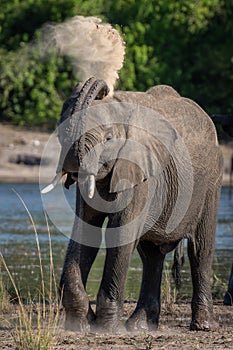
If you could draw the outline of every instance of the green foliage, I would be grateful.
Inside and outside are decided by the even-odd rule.
[[[43,126],[47,128],[54,128],[57,122],[61,110],[62,102],[69,94],[74,84],[71,67],[65,58],[58,57],[50,55],[46,60],[36,50],[29,42],[40,36],[40,29],[45,22],[60,22],[75,15],[94,15],[96,10],[101,6],[102,0],[93,1],[69,0],[1,0],[0,27],[0,43],[2,48],[0,52],[0,111],[2,120],[8,121],[18,125]]]
[[[62,102],[76,82],[72,80],[72,72],[69,63],[65,59],[50,56],[45,62],[36,51],[31,50],[28,43],[41,34],[39,30],[45,22],[60,22],[75,15],[98,16],[113,24],[123,34],[126,44],[126,58],[124,66],[120,73],[118,88],[125,90],[137,90],[144,91],[153,85],[160,84],[168,84],[173,86],[183,95],[194,99],[210,113],[223,113],[232,112],[233,108],[232,92],[233,88],[233,21],[233,1],[225,0],[146,0],[142,2],[135,0],[118,0],[105,2],[100,0],[1,0],[0,27],[0,101],[0,111],[2,119],[21,125],[42,125],[48,127],[53,127],[58,119]]]
[[[1,0],[0,27],[0,39],[1,47],[11,50],[18,49],[20,44],[31,41],[39,28],[46,22],[61,22],[70,17],[77,15],[91,16],[100,13],[100,9],[102,8],[102,0],[34,0]]]
[[[6,53],[2,52],[2,59],[0,65],[0,93],[2,97],[0,102],[0,106],[4,119],[18,125],[33,125],[38,126],[42,125],[48,128],[53,128],[56,124],[62,105],[61,97],[65,98],[65,92],[69,93],[71,88],[71,72],[67,68],[67,64],[64,59],[52,56],[45,62],[40,59],[37,51],[28,51],[26,48],[16,52],[12,51]]]
[[[126,2],[123,0],[109,4],[110,22],[117,22],[122,29],[127,45],[126,61],[120,75],[120,88],[124,89],[145,90],[156,84],[168,84],[176,88],[181,94],[192,98],[202,105],[209,113],[220,112],[224,113],[233,111],[232,91],[233,87],[233,48],[232,44],[233,38],[233,24],[232,20],[233,10],[233,3],[226,0],[181,0],[177,1],[165,0],[146,0],[140,3],[136,0]]]

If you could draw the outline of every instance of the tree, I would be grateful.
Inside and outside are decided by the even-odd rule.
[[[75,83],[70,64],[66,58],[50,56],[46,60],[37,53],[29,43],[40,36],[40,28],[46,22],[60,22],[75,15],[98,16],[117,27],[124,37],[126,44],[126,57],[124,66],[120,73],[118,87],[124,90],[137,90],[144,91],[155,84],[168,84],[173,86],[183,95],[194,99],[210,113],[227,113],[233,111],[233,101],[232,97],[233,81],[232,67],[233,63],[233,21],[233,2],[228,0],[146,0],[142,2],[135,0],[118,0],[105,2],[100,0],[1,0],[0,27],[0,107],[1,117],[5,120],[23,125],[44,125],[48,127],[53,127],[58,119],[62,103]]]
[[[233,3],[226,0],[201,0],[197,1],[183,0],[178,1],[164,0],[146,0],[142,2],[131,0],[127,2],[120,0],[115,3],[108,3],[108,16],[110,22],[117,22],[124,34],[127,47],[126,61],[121,74],[120,87],[124,89],[145,90],[155,84],[168,84],[174,86],[181,94],[191,97],[199,103],[209,112],[228,112],[233,110],[233,101],[232,97],[233,83],[232,69],[233,59],[233,24],[232,20],[233,10]]]
[[[41,33],[40,29],[45,22],[60,22],[79,13],[81,15],[92,15],[101,11],[102,7],[102,0],[90,0],[86,1],[78,0],[49,0],[45,1],[41,0],[2,0],[1,3],[0,45],[1,43],[0,58],[0,110],[2,119],[20,125],[40,125],[50,128],[54,128],[59,117],[60,112],[63,100],[69,95],[70,91],[74,84],[72,74],[72,70],[68,60],[54,55],[49,55],[45,60],[36,49],[36,45],[30,43],[39,38]]]

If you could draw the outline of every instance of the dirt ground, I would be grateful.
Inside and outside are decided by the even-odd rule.
[[[203,349],[207,350],[220,349],[233,349],[233,306],[224,306],[220,303],[215,302],[214,308],[215,318],[219,323],[219,327],[216,331],[202,332],[190,331],[189,326],[191,314],[190,307],[190,303],[181,302],[173,305],[172,310],[168,312],[163,306],[160,319],[160,324],[158,330],[152,334],[148,333],[133,334],[131,333],[119,335],[103,334],[83,334],[72,332],[68,332],[64,330],[62,324],[59,327],[54,347],[55,350],[92,350],[90,349],[101,350],[111,349],[118,350],[136,350],[163,349],[186,350]],[[8,314],[0,315],[0,321],[4,316],[4,321],[0,327],[0,350],[12,349],[17,350],[11,334],[13,330],[7,323],[7,319],[11,319],[12,315]],[[135,307],[135,303],[125,303],[125,318],[129,315]]]
[[[0,124],[0,182],[39,182],[39,165],[27,164],[24,163],[25,159],[35,158],[33,159],[39,163],[44,149],[51,134],[44,132],[31,130]],[[56,164],[54,164],[53,156],[53,152],[51,152],[50,157],[46,166],[50,175],[54,174],[56,169]],[[55,148],[53,151],[58,152]]]

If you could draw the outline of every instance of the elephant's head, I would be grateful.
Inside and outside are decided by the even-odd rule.
[[[81,136],[84,133],[86,121],[86,113],[88,108],[94,100],[99,100],[108,94],[109,90],[105,82],[101,80],[96,80],[93,76],[84,83],[80,83],[74,88],[70,97],[64,102],[62,110],[58,130],[58,137],[62,147],[61,150],[59,162],[57,168],[56,175],[50,185],[46,186],[42,191],[42,193],[46,193],[52,190],[63,176],[67,173],[67,178],[65,185],[68,189],[70,184],[74,183],[76,175],[79,171],[82,162],[83,150],[85,146],[83,143],[83,138],[81,141]],[[91,177],[92,181],[93,183],[93,177]]]
[[[64,104],[60,119],[59,138],[62,147],[56,176],[53,182],[43,190],[44,194],[53,188],[62,175],[67,174],[65,185],[67,189],[74,181],[88,182],[88,197],[93,198],[96,180],[100,180],[110,174],[109,193],[127,190],[145,181],[152,176],[158,176],[158,171],[164,170],[170,161],[171,152],[178,137],[176,132],[164,118],[151,116],[151,109],[149,115],[145,116],[146,110],[139,110],[141,102],[137,101],[132,104],[117,101],[109,97],[103,99],[108,93],[108,87],[104,81],[91,78],[86,82],[75,87],[70,98]],[[95,102],[93,100],[104,100]]]

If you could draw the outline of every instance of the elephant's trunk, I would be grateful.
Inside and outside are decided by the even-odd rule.
[[[80,83],[75,87],[70,97],[63,105],[59,126],[59,139],[62,147],[55,177],[51,184],[46,187],[43,191],[43,193],[47,193],[54,188],[57,182],[57,179],[64,175],[64,173],[69,172],[69,169],[64,169],[64,162],[67,164],[75,159],[77,168],[80,166],[83,167],[83,159],[85,152],[85,131],[87,110],[95,99],[101,100],[109,93],[109,89],[105,81],[97,79],[94,77],[90,77],[84,84]],[[89,182],[89,192],[91,197],[93,197],[95,180],[92,176]],[[63,122],[65,122],[65,127],[61,127]]]
[[[92,76],[82,85],[80,90],[80,83],[74,90],[70,98],[64,103],[60,122],[67,120],[66,123],[68,123],[65,128],[61,128],[63,131],[63,137],[60,136],[61,144],[66,143],[70,145],[70,148],[72,148],[81,164],[84,152],[84,147],[85,141],[83,137],[82,137],[85,132],[86,118],[87,110],[95,99],[101,99],[108,94],[109,88],[103,80],[98,80]]]
[[[108,86],[106,84],[103,80],[96,80],[95,78],[91,78],[85,83],[84,88],[86,84],[90,87],[89,88],[85,96],[83,96],[83,102],[80,109],[82,112],[80,117],[78,129],[79,129],[79,135],[81,132],[81,136],[78,144],[78,148],[77,152],[79,160],[80,165],[83,166],[83,159],[85,152],[85,136],[86,116],[87,108],[90,106],[95,99],[101,99],[108,94],[109,90]],[[73,137],[77,137],[77,124],[72,133]]]
[[[101,99],[108,94],[109,90],[107,84],[102,80],[98,80],[94,77],[90,77],[85,83],[80,83],[76,86],[72,92],[70,97],[64,102],[59,123],[59,137],[61,144],[66,140],[75,142],[77,140],[77,136],[82,133],[85,126],[84,119],[84,115],[78,115],[79,119],[77,121],[77,112],[81,111],[85,112],[85,109],[87,109],[95,99]],[[66,121],[66,126],[63,131],[62,124],[62,123]]]

